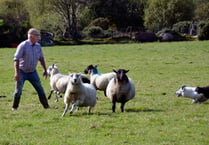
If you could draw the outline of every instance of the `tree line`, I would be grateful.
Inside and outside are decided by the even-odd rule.
[[[125,32],[129,27],[133,31],[144,31],[157,32],[165,28],[171,28],[176,24],[182,22],[200,22],[209,20],[209,0],[95,0],[24,0],[0,0],[0,45],[7,41],[16,41],[18,42],[23,40],[29,27],[35,27],[41,30],[45,30],[53,33],[56,39],[63,39],[70,38],[76,41],[81,39],[95,37],[101,37],[101,38],[110,36],[114,32]]]

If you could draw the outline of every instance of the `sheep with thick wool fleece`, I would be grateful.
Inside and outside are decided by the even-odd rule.
[[[135,87],[133,81],[125,74],[130,70],[121,69],[116,70],[112,70],[116,73],[116,76],[112,79],[111,80],[108,85],[106,91],[107,97],[111,100],[112,104],[112,112],[115,112],[116,104],[116,102],[120,102],[121,104],[120,108],[122,113],[123,111],[124,113],[124,107],[126,102],[134,98],[135,96]]]
[[[86,73],[90,74],[90,83],[95,86],[96,89],[99,90],[104,91],[104,95],[106,96],[106,89],[109,82],[115,75],[115,73],[113,72],[100,74],[98,71],[97,66],[89,65],[84,71],[85,74],[88,74]]]
[[[62,115],[62,117],[65,116],[65,115],[69,108],[70,103],[72,103],[72,106],[70,112],[72,114],[77,106],[80,107],[89,107],[89,111],[88,112],[90,113],[92,108],[96,105],[96,99],[97,101],[96,95],[96,91],[95,87],[91,84],[85,83],[82,82],[81,78],[81,74],[79,73],[73,73],[68,76],[70,76],[69,83],[68,83],[64,97],[64,102],[66,105],[64,111]]]
[[[48,97],[48,99],[50,99],[53,92],[57,93],[56,94],[56,101],[55,99],[56,103],[58,101],[58,97],[63,97],[59,94],[61,93],[64,94],[68,83],[69,81],[69,77],[70,76],[66,75],[60,73],[58,68],[56,64],[52,64],[54,65],[49,66],[47,70],[48,75],[50,78],[50,85],[51,89],[50,93]],[[82,75],[82,81],[85,83],[90,83],[90,81],[86,76],[82,74],[81,77]]]

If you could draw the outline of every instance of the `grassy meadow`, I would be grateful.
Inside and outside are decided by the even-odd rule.
[[[4,48],[0,49],[0,95],[8,96],[4,98],[0,98],[0,144],[3,145],[111,145],[125,144],[130,145],[204,145],[209,144],[209,140],[208,136],[209,132],[209,115],[208,111],[209,105],[209,101],[202,104],[191,104],[192,99],[184,98],[179,98],[173,93],[183,85],[192,86],[204,86],[209,85],[209,41],[192,41],[194,42],[150,43],[122,44],[96,45],[65,46],[43,47],[47,66],[54,63],[58,65],[61,73],[66,74],[69,72],[82,72],[90,64],[97,64],[100,73],[110,72],[113,69],[125,68],[130,70],[127,74],[134,81],[136,89],[136,95],[134,99],[126,103],[124,113],[120,113],[119,104],[116,105],[116,112],[112,114],[111,107],[111,102],[99,90],[97,93],[98,100],[96,105],[91,114],[87,113],[88,108],[82,108],[70,115],[68,111],[65,117],[61,118],[64,108],[63,98],[59,98],[59,102],[55,102],[54,94],[49,101],[51,108],[46,110],[40,104],[35,91],[31,85],[27,82],[25,84],[18,111],[12,111],[11,108],[13,99],[12,96],[14,91],[15,83],[13,79],[14,72],[13,65],[13,56],[15,52],[15,48]],[[45,79],[41,76],[42,70],[39,64],[37,68],[47,96],[50,90],[49,83],[49,78]]]

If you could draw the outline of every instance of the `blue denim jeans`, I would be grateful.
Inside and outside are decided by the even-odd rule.
[[[42,87],[40,79],[38,75],[37,71],[32,72],[30,73],[26,73],[21,70],[20,69],[21,79],[18,81],[16,81],[16,86],[14,94],[14,98],[20,98],[22,94],[22,90],[25,82],[27,80],[32,84],[38,94],[38,96],[42,96],[41,97],[45,96],[45,93],[43,87]]]

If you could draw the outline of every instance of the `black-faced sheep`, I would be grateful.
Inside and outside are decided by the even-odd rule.
[[[120,108],[122,113],[123,111],[124,113],[124,107],[126,102],[134,98],[135,96],[135,87],[133,81],[125,74],[130,70],[120,69],[118,70],[113,70],[116,74],[116,75],[109,83],[106,90],[107,97],[111,100],[112,104],[112,112],[115,112],[116,104],[116,102],[120,102],[121,104]]]
[[[70,76],[70,80],[67,86],[67,88],[64,97],[64,102],[66,105],[63,113],[62,116],[64,116],[69,108],[70,103],[72,103],[72,106],[70,112],[72,114],[76,107],[85,107],[89,106],[89,114],[91,110],[96,104],[96,99],[97,101],[96,94],[96,90],[92,84],[84,83],[82,82],[81,78],[81,74],[79,73],[73,73],[68,76]]]
[[[104,91],[104,95],[106,96],[106,89],[109,82],[115,75],[115,73],[113,72],[100,74],[98,71],[97,66],[89,65],[84,71],[85,74],[90,74],[90,83],[95,86],[96,89],[99,90]]]
[[[59,94],[61,93],[64,94],[68,83],[69,81],[69,76],[67,75],[61,74],[59,71],[58,66],[57,68],[56,64],[52,64],[54,65],[49,66],[47,70],[48,76],[50,76],[50,85],[51,89],[50,93],[48,97],[48,99],[50,99],[53,92],[56,93],[56,99],[55,101],[57,102],[59,97],[63,97]],[[86,76],[82,74],[81,77],[82,75],[82,81],[85,83],[90,83],[90,81]]]

